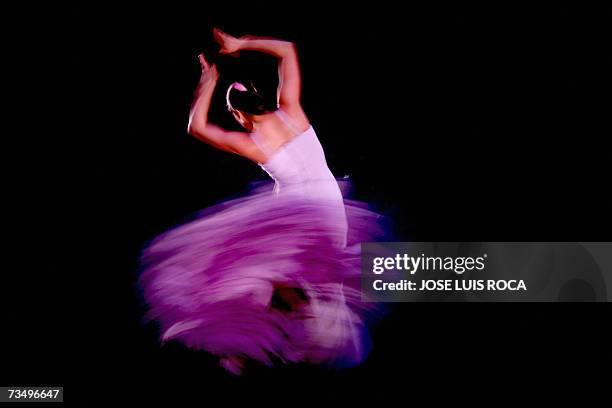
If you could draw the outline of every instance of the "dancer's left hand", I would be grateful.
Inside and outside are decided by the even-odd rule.
[[[219,77],[219,73],[218,72],[215,64],[211,64],[207,62],[203,53],[199,53],[198,57],[201,67],[201,77],[200,82],[213,81],[217,81]]]

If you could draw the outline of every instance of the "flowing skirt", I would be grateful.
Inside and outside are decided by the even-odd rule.
[[[267,365],[277,362],[305,362],[343,366],[356,364],[363,360],[369,351],[369,342],[365,319],[373,304],[362,300],[360,288],[360,243],[375,240],[383,235],[382,217],[369,209],[366,204],[345,198],[339,213],[338,205],[297,195],[275,195],[269,183],[245,196],[224,202],[200,212],[194,220],[171,230],[154,239],[142,253],[142,269],[139,282],[149,310],[147,316],[160,324],[162,342],[174,339],[192,348],[205,350],[220,357],[222,365],[232,373],[240,373],[246,360],[254,360]]]

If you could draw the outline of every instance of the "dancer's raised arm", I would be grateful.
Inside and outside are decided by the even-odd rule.
[[[208,113],[213,93],[216,86],[219,75],[215,65],[207,62],[203,54],[199,54],[199,59],[202,70],[201,78],[195,93],[189,117],[188,129],[188,133],[203,141],[223,150],[235,153],[256,161],[260,159],[257,155],[252,142],[247,133],[225,130],[218,126],[208,122]]]
[[[250,35],[237,38],[230,35],[218,29],[214,29],[214,35],[216,40],[221,46],[220,53],[228,54],[243,50],[251,50],[258,51],[273,55],[279,59],[279,92],[278,90],[279,103],[282,108],[291,110],[300,106],[301,82],[299,64],[295,45],[291,42],[271,38],[251,36]]]

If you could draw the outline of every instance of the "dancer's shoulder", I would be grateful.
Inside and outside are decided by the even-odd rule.
[[[311,126],[310,122],[306,114],[303,110],[301,106],[297,105],[292,107],[282,107],[277,111],[279,115],[291,124],[291,126],[298,134],[307,131]]]

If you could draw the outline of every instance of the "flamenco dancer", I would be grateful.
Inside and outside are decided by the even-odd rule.
[[[215,65],[209,64],[202,53],[198,56],[202,71],[190,114],[188,130],[191,135],[219,149],[240,155],[258,164],[273,178],[273,188],[256,190],[246,196],[221,203],[200,213],[197,219],[158,236],[143,252],[143,266],[140,282],[149,310],[148,317],[160,323],[162,341],[177,340],[192,348],[205,350],[219,357],[222,367],[235,374],[240,374],[249,360],[267,365],[302,362],[335,366],[349,366],[361,362],[370,350],[365,318],[372,303],[363,302],[359,288],[360,274],[359,244],[382,235],[379,215],[369,210],[366,204],[343,198],[339,184],[328,168],[322,146],[300,103],[301,82],[296,47],[292,43],[275,39],[247,36],[236,38],[215,28],[214,35],[222,54],[233,54],[241,50],[253,50],[274,55],[278,60],[280,77],[277,100],[271,103],[261,96],[252,83],[232,83],[226,91],[227,107],[246,132],[227,131],[209,122],[208,112],[219,75]]]

